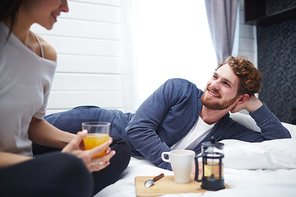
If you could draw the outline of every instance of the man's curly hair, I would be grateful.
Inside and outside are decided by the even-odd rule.
[[[219,62],[216,70],[217,70],[222,66],[226,64],[228,64],[239,79],[240,83],[239,81],[238,95],[246,94],[253,95],[256,93],[260,92],[261,88],[261,84],[262,74],[247,58],[242,56],[238,57],[234,57],[230,56],[225,58],[223,62]]]

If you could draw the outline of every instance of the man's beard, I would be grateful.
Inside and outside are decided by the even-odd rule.
[[[202,96],[201,99],[202,104],[209,109],[214,110],[223,110],[228,108],[237,100],[238,96],[236,96],[232,99],[230,100],[224,101],[221,103],[217,101],[211,101],[211,100],[206,98],[207,91],[205,91]]]

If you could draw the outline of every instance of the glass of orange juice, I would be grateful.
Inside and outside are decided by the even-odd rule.
[[[87,130],[88,132],[87,136],[83,139],[85,148],[87,150],[93,149],[93,148],[102,144],[108,140],[109,139],[111,123],[107,122],[93,121],[89,122],[83,122],[82,125],[82,130]],[[105,156],[106,154],[106,148],[105,150],[98,154],[93,157],[93,158]]]

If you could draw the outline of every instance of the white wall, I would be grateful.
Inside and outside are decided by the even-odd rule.
[[[210,79],[217,66],[217,61],[210,34],[204,2],[204,0],[137,0],[139,3],[137,20],[137,64],[138,68],[137,73],[138,80],[136,85],[139,85],[137,105],[139,105],[169,78],[184,78],[196,84],[199,89],[204,89],[208,80]]]
[[[242,55],[247,56],[250,61],[257,67],[257,49],[256,30],[256,26],[252,25],[246,25],[244,22],[244,0],[240,0],[239,3],[239,38],[238,55]]]
[[[106,108],[114,108],[121,109],[123,106],[121,59],[120,49],[121,39],[121,0],[68,0],[70,13],[62,13],[54,27],[51,31],[48,31],[38,25],[33,25],[32,30],[40,35],[56,49],[58,56],[58,65],[49,100],[47,114],[72,108],[79,105],[97,105]]]
[[[256,30],[256,26],[254,25],[249,25],[245,24],[244,9],[244,0],[239,0],[239,23],[238,50],[238,55],[247,56],[249,60],[253,63],[255,67],[258,67],[257,60],[257,43]],[[244,114],[249,114],[247,110],[245,109],[240,112]],[[259,97],[257,93],[256,95],[258,97]]]
[[[126,45],[126,41],[122,37],[123,33],[121,28],[124,26],[122,18],[122,8],[129,4],[129,0],[68,0],[70,11],[69,13],[62,13],[54,27],[51,31],[46,30],[38,25],[33,25],[32,30],[40,35],[56,49],[58,56],[58,65],[49,100],[47,114],[66,110],[81,105],[97,105],[105,108],[120,109],[126,111],[133,111],[135,92],[132,86],[137,84],[127,80],[133,77],[128,76],[134,69],[130,67],[132,63],[125,58],[121,51],[122,45]],[[243,0],[240,0],[240,21],[238,54],[248,56],[251,62],[257,65],[256,32],[256,26],[244,25],[244,11]],[[126,34],[131,34],[131,32],[123,32]],[[129,53],[125,50],[124,53]]]

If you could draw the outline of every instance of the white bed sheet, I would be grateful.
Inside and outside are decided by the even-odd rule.
[[[209,191],[204,194],[195,194],[191,193],[183,194],[172,194],[164,195],[164,197],[219,197],[242,197],[246,196],[259,197],[291,197],[296,196],[296,139],[285,139],[281,140],[266,141],[261,143],[250,143],[234,140],[224,140],[225,146],[224,173],[225,183],[231,188],[215,192]],[[136,176],[154,176],[163,173],[166,175],[173,175],[173,172],[156,167],[144,158],[139,157],[137,158],[131,158],[130,164],[123,174],[121,179],[114,184],[107,187],[97,194],[95,197],[136,197],[135,184],[134,180]]]
[[[115,183],[107,187],[97,194],[96,193],[95,197],[136,197],[135,182],[135,177],[138,176],[155,176],[161,173],[163,173],[166,175],[173,175],[173,172],[171,171],[156,167],[146,159],[142,157],[132,157],[130,162],[127,168],[124,172],[121,179],[119,180]]]
[[[286,123],[282,123],[291,133],[292,139],[285,139],[266,141],[259,143],[251,143],[234,140],[225,140],[221,141],[225,144],[224,154],[225,152],[224,165],[224,175],[225,183],[231,188],[214,192],[210,191],[203,194],[183,193],[185,194],[167,194],[162,197],[239,197],[292,197],[296,196],[296,126]],[[173,172],[156,167],[143,157],[133,158],[132,157],[128,167],[123,174],[121,179],[115,183],[107,187],[97,194],[95,197],[136,197],[135,184],[134,180],[136,176],[155,176],[161,173],[168,175],[173,175]],[[237,113],[230,115],[234,120],[260,133],[260,129],[249,115]]]
[[[287,169],[265,170],[261,169],[253,170],[242,170],[227,168],[226,167],[224,173],[225,183],[231,188],[218,191],[217,192],[209,191],[204,194],[195,194],[191,193],[183,194],[169,194],[162,196],[165,197],[215,197],[252,197],[291,197],[296,196],[296,169]],[[136,197],[135,184],[134,180],[136,176],[153,176],[162,173],[166,175],[170,175],[174,174],[170,171],[155,167],[148,161],[146,159],[132,158],[128,167],[120,180],[104,189],[94,197]]]

